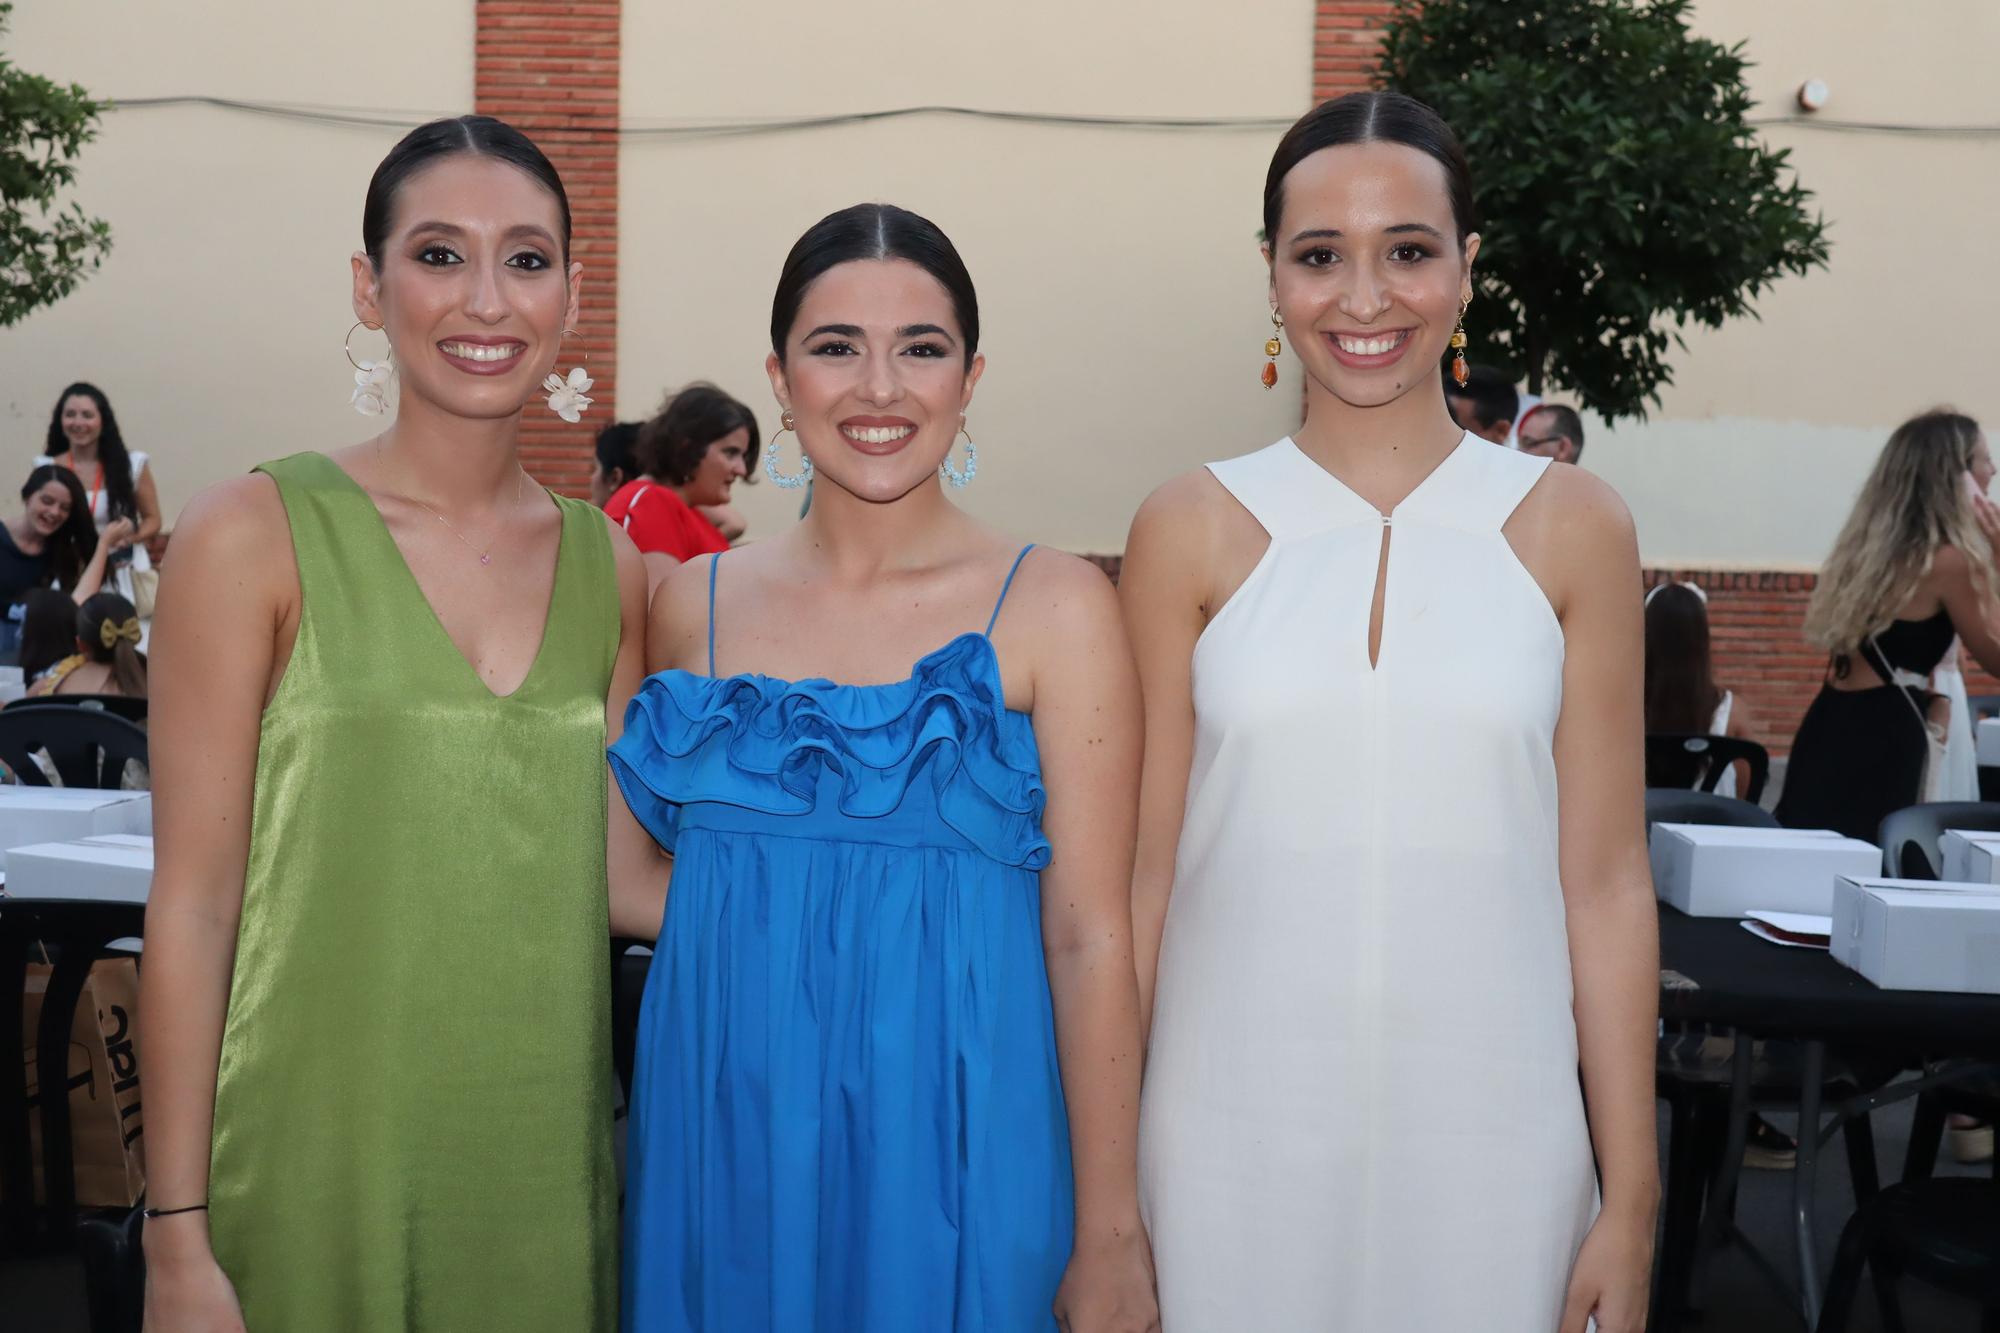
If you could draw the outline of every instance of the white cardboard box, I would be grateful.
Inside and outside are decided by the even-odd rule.
[[[2000,884],[2000,831],[1947,830],[1941,840],[1943,880],[1969,883]]]
[[[1660,823],[1653,827],[1651,854],[1657,897],[1687,914],[1708,917],[1742,917],[1752,909],[1830,915],[1835,877],[1879,875],[1882,855],[1876,846],[1829,831]]]
[[[0,871],[5,871],[7,854],[16,847],[115,834],[151,834],[150,794],[145,792],[11,785],[0,785]]]
[[[114,835],[97,838],[24,846],[13,850],[6,876],[5,896],[15,899],[83,899],[142,904],[147,901],[153,869],[153,841],[150,836]]]
[[[1976,731],[1975,753],[1977,766],[2000,766],[2000,718],[1987,718],[1979,720]]]
[[[2000,889],[1994,885],[1843,877],[1836,886],[1831,947],[1833,958],[1884,989],[2000,994]]]

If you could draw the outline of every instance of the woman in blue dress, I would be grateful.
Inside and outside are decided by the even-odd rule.
[[[889,205],[860,205],[823,218],[790,251],[773,304],[769,374],[784,420],[766,467],[781,485],[815,478],[810,514],[782,536],[683,566],[661,586],[650,613],[649,670],[610,761],[628,805],[673,861],[666,908],[643,1006],[629,1143],[623,1326],[632,1333],[1133,1333],[1158,1327],[1149,1251],[1136,1206],[1134,1141],[1141,1057],[1128,895],[1141,731],[1134,670],[1109,583],[1087,562],[1004,539],[953,505],[942,484],[971,481],[977,453],[954,450],[983,365],[974,287],[952,243],[929,221]]]

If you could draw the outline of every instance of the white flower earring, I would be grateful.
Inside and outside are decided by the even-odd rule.
[[[767,444],[764,451],[764,470],[773,483],[787,489],[800,487],[808,484],[814,476],[814,466],[812,460],[801,447],[801,470],[793,474],[782,474],[778,469],[779,441],[784,434],[795,430],[795,418],[790,410],[782,412],[780,429]]]
[[[966,457],[963,469],[956,469],[951,466],[949,450],[939,469],[941,477],[955,488],[963,488],[975,478],[977,473],[977,452],[976,445],[966,428],[965,419],[962,415],[959,434],[964,436],[966,443]],[[954,448],[956,443],[956,435],[953,441]]]
[[[356,411],[369,417],[386,413],[388,392],[393,383],[394,369],[389,352],[379,361],[356,359],[351,346],[352,332],[365,327],[372,331],[381,331],[382,325],[361,320],[352,325],[344,341],[344,351],[355,372],[350,402]]]
[[[583,413],[589,410],[594,400],[586,395],[595,382],[582,364],[568,372],[567,378],[552,372],[545,379],[543,386],[548,394],[549,409],[566,422],[573,424],[579,422]],[[562,336],[578,336],[575,330],[565,328]],[[579,353],[587,363],[587,350]]]

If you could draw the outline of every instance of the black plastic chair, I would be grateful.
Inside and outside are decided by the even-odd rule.
[[[142,1243],[142,1211],[135,1207],[123,1216],[109,1215],[83,1219],[77,1226],[78,1247],[84,1270],[90,1333],[142,1333],[145,1271]]]
[[[1883,1329],[1898,1333],[1905,1327],[1895,1293],[1897,1279],[1906,1274],[1979,1304],[1985,1314],[1981,1326],[1985,1333],[2000,1333],[2000,1190],[1991,1181],[1950,1177],[1890,1186],[1858,1210],[1842,1232],[1817,1329],[1819,1333],[1846,1333],[1863,1267],[1872,1267]]]
[[[2000,1121],[2000,1065],[1967,1064],[1959,1072],[1962,1082],[1941,1084],[1919,1095],[1907,1144],[1903,1180],[1907,1182],[1929,1178],[1934,1172],[1949,1114],[1957,1113],[1988,1124]],[[1990,1170],[2000,1178],[2000,1155],[1996,1155]]]
[[[1773,814],[1750,801],[1677,787],[1661,788],[1649,787],[1645,793],[1645,815],[1650,837],[1651,826],[1658,823],[1671,823],[1776,828],[1781,826]]]
[[[1769,775],[1770,760],[1767,748],[1753,741],[1722,735],[1649,733],[1645,739],[1646,782],[1648,787],[1683,788],[1713,793],[1724,774],[1737,762],[1746,762],[1750,770],[1747,788],[1738,794],[1753,805],[1760,800]]]
[[[611,941],[610,958],[612,1051],[615,1071],[628,1111],[632,1099],[638,1022],[647,978],[653,960],[648,942],[615,936]],[[634,948],[649,951],[633,953]]]
[[[1877,841],[1883,850],[1885,876],[1934,881],[1942,878],[1941,839],[1948,829],[2000,831],[2000,803],[1978,802],[1939,802],[1914,805],[1893,812],[1882,821]]]
[[[109,694],[65,694],[55,693],[15,702],[14,707],[38,707],[45,704],[71,706],[107,713],[137,723],[144,723],[148,716],[148,700],[144,697]]]
[[[128,761],[144,767],[148,762],[147,733],[131,721],[102,712],[60,704],[39,703],[0,708],[0,761],[13,771],[17,782],[38,786],[51,786],[33,755],[45,750],[64,786],[76,788],[119,789]]]

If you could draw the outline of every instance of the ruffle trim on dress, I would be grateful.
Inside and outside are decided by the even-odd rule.
[[[623,735],[609,752],[613,770],[636,817],[670,851],[677,835],[681,806],[712,801],[777,815],[804,815],[814,811],[822,773],[829,767],[840,774],[839,813],[850,818],[880,817],[897,810],[920,778],[930,783],[941,819],[982,852],[1005,864],[1040,870],[1049,862],[1050,849],[1040,824],[1046,796],[1032,742],[1008,733],[1018,722],[1008,712],[990,639],[968,632],[919,660],[905,681],[869,686],[844,685],[820,679],[792,681],[752,674],[716,678],[671,669],[648,677],[626,711]]]

